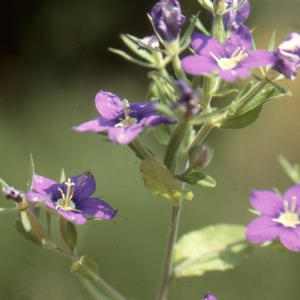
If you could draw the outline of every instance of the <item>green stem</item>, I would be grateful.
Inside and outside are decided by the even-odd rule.
[[[182,201],[181,199],[178,206],[172,206],[172,213],[170,227],[168,236],[167,247],[165,257],[165,261],[163,269],[162,279],[161,280],[160,285],[157,296],[156,295],[156,300],[166,300],[172,279],[172,266],[174,251],[174,247],[176,242],[179,224],[181,209],[182,205]]]
[[[186,132],[186,130],[189,125],[187,121],[183,121],[183,123],[179,124],[175,129],[173,132],[165,152],[164,163],[172,173],[175,173],[178,157],[178,153]]]
[[[173,66],[177,79],[182,79],[186,82],[187,82],[187,78],[185,73],[184,72],[182,68],[180,59],[178,54],[175,54],[173,58]]]
[[[127,145],[135,152],[136,156],[142,160],[149,156],[153,156],[151,154],[143,145],[138,139],[139,138],[137,138]]]

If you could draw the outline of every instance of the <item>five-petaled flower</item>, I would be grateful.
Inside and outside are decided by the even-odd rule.
[[[202,300],[217,300],[209,291],[204,297]]]
[[[170,124],[174,122],[169,118],[165,116],[157,114],[157,110],[154,105],[159,101],[147,102],[138,102],[129,104],[127,100],[122,100],[112,93],[101,91],[96,95],[95,102],[96,108],[102,116],[73,128],[74,129],[79,132],[96,132],[96,133],[108,130],[108,136],[115,144],[127,144],[132,142],[139,134],[142,130],[143,126],[155,126],[164,123]]]
[[[276,51],[277,59],[272,68],[282,74],[287,78],[291,80],[294,80],[298,70],[300,67],[300,34],[296,33],[291,33],[286,36],[286,40],[282,43],[281,43]]]
[[[271,191],[261,191],[253,190],[250,198],[250,202],[253,207],[263,215],[253,220],[248,226],[246,232],[246,237],[250,242],[257,243],[263,243],[278,238],[285,247],[293,251],[300,251],[300,184],[296,184],[287,190],[283,196]]]
[[[112,219],[118,211],[114,209],[104,201],[98,198],[89,198],[95,191],[96,185],[92,172],[88,171],[79,175],[71,177],[64,183],[58,183],[42,176],[35,174],[32,181],[33,190],[27,193],[27,197],[29,201],[34,202],[45,201],[45,205],[50,208],[55,209],[61,216],[70,221],[73,221],[79,224],[85,223],[87,219],[86,215],[90,215],[95,218],[104,219]]]
[[[223,23],[224,23],[224,27],[226,31],[233,31],[237,29],[248,17],[250,13],[250,5],[249,0],[246,0],[243,4],[242,6],[237,9],[232,10],[229,12],[222,15]],[[237,6],[241,3],[242,0],[228,0],[226,1],[227,5],[226,9],[231,9]]]
[[[180,28],[182,24],[183,24],[185,20],[185,16],[182,16],[179,2],[176,0],[160,0],[154,7],[151,12],[151,17],[152,17],[155,28],[163,40],[169,43],[177,39],[181,29]]]
[[[200,33],[194,33],[192,36],[192,48],[199,54],[186,57],[182,60],[182,67],[187,73],[195,75],[202,75],[214,72],[219,74],[221,78],[227,81],[233,81],[240,77],[244,79],[250,75],[250,68],[259,67],[273,64],[277,58],[273,52],[262,50],[251,51],[252,41],[252,37],[248,28],[241,24],[238,29],[226,40],[224,45],[215,39]]]

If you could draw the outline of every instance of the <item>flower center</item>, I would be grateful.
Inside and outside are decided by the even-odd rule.
[[[63,190],[59,188],[58,189],[60,192],[62,196],[62,198],[57,201],[56,205],[56,209],[59,208],[66,211],[76,211],[80,212],[80,210],[77,210],[75,205],[72,199],[74,193],[74,189],[75,183],[71,182],[70,177],[67,182],[65,182],[66,187],[67,185],[67,191],[65,195],[63,191]]]
[[[120,122],[115,125],[115,127],[125,127],[130,126],[137,123],[137,119],[135,118],[131,118],[130,115],[130,107],[129,102],[125,99],[124,98],[123,104],[124,114],[125,118],[123,119],[124,120],[120,119]]]
[[[235,68],[239,63],[240,62],[247,57],[248,57],[248,54],[243,51],[245,51],[244,47],[239,47],[235,49],[235,50],[230,57],[231,58],[221,58],[215,55],[214,53],[210,52],[211,56],[215,59],[219,67],[223,70],[230,70]]]
[[[296,197],[292,197],[292,201],[290,207],[289,206],[288,202],[285,200],[283,200],[284,210],[285,211],[281,213],[278,218],[272,219],[272,220],[281,224],[286,227],[296,228],[300,223],[299,217],[300,211],[295,211],[296,209],[297,198]]]

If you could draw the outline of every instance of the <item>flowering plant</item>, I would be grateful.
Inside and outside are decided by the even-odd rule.
[[[259,216],[249,223],[236,224],[220,222],[216,224],[203,224],[201,210],[197,215],[196,229],[183,234],[179,230],[179,221],[183,207],[195,205],[198,200],[198,193],[217,186],[214,172],[204,170],[214,159],[213,155],[221,150],[211,148],[206,139],[212,131],[227,129],[241,129],[254,123],[259,117],[265,103],[283,96],[290,95],[290,91],[278,85],[279,79],[295,80],[300,64],[300,35],[295,32],[288,34],[285,40],[275,49],[275,33],[272,36],[267,50],[257,50],[251,31],[245,24],[250,13],[250,2],[246,0],[198,0],[202,8],[210,11],[212,23],[210,32],[205,28],[198,13],[190,18],[190,25],[183,14],[178,0],[160,0],[154,6],[149,16],[154,34],[140,38],[130,35],[120,35],[123,41],[136,56],[132,56],[122,50],[110,48],[110,51],[140,66],[150,69],[148,75],[150,82],[145,99],[123,99],[108,91],[101,91],[96,94],[95,105],[100,115],[79,125],[73,124],[73,133],[79,141],[96,137],[97,147],[101,147],[99,140],[109,142],[117,152],[129,148],[139,165],[139,172],[144,185],[155,197],[169,200],[162,200],[171,209],[169,230],[158,228],[167,234],[167,242],[160,281],[155,292],[157,300],[182,299],[181,295],[170,294],[174,282],[180,278],[202,276],[212,271],[223,271],[234,268],[250,256],[259,245],[271,245],[287,252],[300,252],[300,174],[298,166],[289,164],[283,156],[279,158],[281,165],[294,183],[282,196],[279,191],[253,190],[250,196],[250,203]],[[114,173],[115,179],[104,175],[98,182],[113,182],[112,190],[118,193],[119,208],[114,197],[104,194],[105,201],[93,195],[96,191],[96,182],[91,170],[68,178],[62,171],[60,180],[56,181],[37,174],[31,156],[31,176],[28,191],[20,191],[8,185],[4,180],[0,179],[4,196],[15,203],[15,208],[2,208],[1,212],[16,211],[19,219],[17,229],[25,238],[70,260],[72,274],[76,275],[83,286],[95,299],[120,300],[139,297],[132,291],[123,290],[103,279],[103,268],[101,261],[106,261],[99,250],[100,269],[88,256],[78,254],[79,244],[78,232],[97,223],[100,233],[113,227],[119,218],[129,220],[122,212],[122,205],[136,211],[135,218],[143,215],[139,197],[133,192],[132,202],[122,201],[125,193],[130,193],[119,188],[121,181],[128,179],[119,171]],[[203,282],[197,293],[199,299],[204,295],[203,300],[223,299],[221,294],[206,292],[213,289]],[[52,220],[58,220],[62,242],[52,232]],[[85,161],[82,154],[79,162],[86,164],[86,169],[96,168],[97,162]],[[112,152],[105,155],[101,152],[99,156],[113,164]],[[143,255],[142,242],[138,247],[138,254]],[[90,132],[90,138],[78,133]],[[145,138],[152,131],[150,142]],[[102,240],[98,235],[93,241]],[[129,230],[122,232],[127,235]],[[108,220],[104,222],[91,221]]]

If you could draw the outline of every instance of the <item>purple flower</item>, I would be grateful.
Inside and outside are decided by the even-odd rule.
[[[182,67],[187,73],[200,76],[205,74],[214,72],[218,73],[220,77],[227,81],[233,81],[240,77],[244,79],[250,75],[250,68],[264,66],[275,63],[275,54],[272,52],[262,50],[250,51],[252,44],[252,38],[249,29],[242,24],[226,41],[224,45],[215,39],[200,33],[194,33],[192,36],[192,48],[199,54],[186,57],[182,60]]]
[[[90,215],[96,218],[105,219],[112,219],[118,211],[114,209],[104,201],[98,198],[89,198],[95,191],[96,185],[92,172],[88,171],[84,173],[70,178],[66,182],[61,184],[44,177],[35,174],[32,181],[32,184],[34,191],[28,191],[27,196],[28,200],[32,202],[37,202],[45,200],[45,205],[55,210],[66,219],[70,221],[74,221],[78,224],[82,224],[86,222],[87,218],[86,215]]]
[[[217,300],[217,298],[215,298],[210,292],[206,294],[202,300]]]
[[[153,20],[155,28],[163,40],[170,42],[177,39],[181,29],[180,28],[185,20],[185,16],[182,16],[179,2],[176,0],[160,0],[154,7],[151,12],[151,16]]]
[[[250,13],[250,7],[249,0],[246,0],[243,5],[236,10],[233,10],[227,13],[223,14],[223,17],[222,15],[224,26],[226,31],[233,31],[237,29],[248,17]],[[237,6],[242,0],[227,0],[227,8],[225,9],[229,9]]]
[[[116,144],[128,144],[134,140],[142,130],[142,126],[155,126],[164,123],[170,124],[174,122],[166,116],[158,115],[154,104],[158,102],[140,102],[129,104],[127,100],[122,100],[112,93],[101,91],[96,95],[95,102],[96,108],[102,116],[73,128],[74,129],[79,132],[99,132],[107,130],[109,138]]]
[[[253,207],[263,215],[253,220],[248,226],[245,234],[247,239],[251,242],[256,243],[263,243],[278,238],[285,247],[293,251],[300,251],[300,184],[297,184],[288,189],[283,196],[281,196],[271,191],[261,191],[253,190],[250,197],[250,202]]]
[[[277,60],[271,68],[283,74],[287,79],[294,80],[298,70],[300,66],[300,35],[297,33],[291,33],[286,36],[286,40],[280,44],[276,52]]]
[[[176,85],[180,88],[182,96],[181,97],[180,101],[179,101],[173,105],[173,108],[176,107],[183,111],[188,117],[191,116],[195,116],[199,113],[200,109],[198,97],[197,93],[195,91],[188,87],[186,83],[182,80],[176,82]]]

